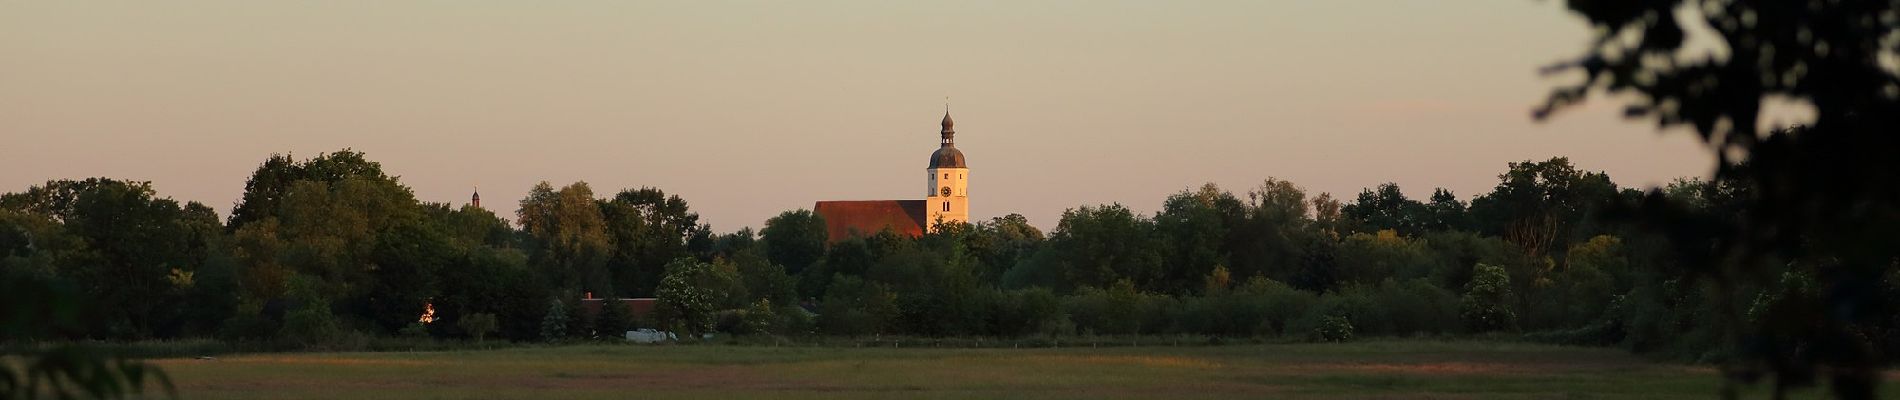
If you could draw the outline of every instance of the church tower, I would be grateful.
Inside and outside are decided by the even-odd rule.
[[[968,170],[964,155],[954,146],[954,123],[947,111],[941,123],[941,137],[940,148],[932,154],[927,170],[926,231],[934,232],[939,221],[946,223],[956,222],[969,223],[967,183]]]

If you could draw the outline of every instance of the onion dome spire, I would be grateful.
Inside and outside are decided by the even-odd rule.
[[[939,149],[933,153],[928,168],[967,168],[964,156],[954,145],[954,122],[948,112],[948,108],[946,104],[946,112],[941,123],[941,144]]]
[[[947,110],[941,123],[941,144],[945,147],[954,147],[954,137],[955,133],[954,128],[954,122]]]

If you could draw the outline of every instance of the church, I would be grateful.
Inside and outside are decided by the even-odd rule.
[[[963,153],[954,146],[954,122],[947,111],[941,123],[940,147],[932,153],[926,171],[926,192],[923,200],[883,200],[817,201],[813,209],[825,222],[830,242],[837,242],[853,236],[871,236],[888,229],[900,235],[915,237],[935,230],[939,223],[965,223],[969,222],[968,181],[968,168]]]

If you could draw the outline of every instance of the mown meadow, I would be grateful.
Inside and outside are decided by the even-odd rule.
[[[1177,398],[1460,398],[1483,399],[1546,398],[1710,398],[1719,393],[1722,381],[1711,367],[1649,361],[1615,349],[1478,341],[1389,340],[1351,343],[1007,349],[686,345],[680,346],[590,345],[433,352],[327,353],[269,353],[221,356],[211,360],[184,358],[156,361],[171,375],[184,399],[282,398],[286,399],[661,398]],[[1766,388],[1743,388],[1748,398],[1766,395]],[[1821,392],[1796,392],[1796,398],[1818,397]],[[1900,394],[1889,386],[1884,395]]]

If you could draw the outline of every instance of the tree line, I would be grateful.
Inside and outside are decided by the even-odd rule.
[[[1565,343],[1612,345],[1695,358],[1721,357],[1740,345],[1720,332],[1747,321],[1723,321],[1707,310],[1724,298],[1752,303],[1749,317],[1766,321],[1820,296],[1811,273],[1790,265],[1769,284],[1723,292],[1687,281],[1677,265],[1690,244],[1615,218],[1616,204],[1639,201],[1648,195],[1559,158],[1510,163],[1492,190],[1467,199],[1440,188],[1427,199],[1410,199],[1397,184],[1380,184],[1347,201],[1273,178],[1238,193],[1210,184],[1168,196],[1159,212],[1144,215],[1114,203],[1066,210],[1053,230],[1044,233],[1016,213],[970,224],[945,224],[918,238],[884,231],[830,239],[821,216],[807,210],[785,211],[760,228],[715,234],[681,198],[650,187],[598,194],[587,183],[538,184],[518,204],[515,225],[486,209],[417,201],[411,190],[358,152],[345,150],[301,160],[275,154],[254,171],[234,212],[223,220],[209,206],[161,197],[150,183],[103,179],[53,181],[0,197],[0,279],[70,286],[84,295],[79,320],[51,335],[63,338],[130,340],[193,337],[320,348],[344,346],[355,338],[390,336],[556,341],[619,336],[610,332],[647,327],[689,334],[986,336],[1003,338],[1175,334],[1296,340],[1349,340],[1354,337],[1504,334]],[[1735,218],[1748,207],[1748,185],[1685,178],[1657,191],[1707,218]],[[659,298],[653,314],[637,319],[618,306],[583,313],[582,296]],[[1881,348],[1900,340],[1894,321],[1871,321],[1866,327]],[[1891,273],[1871,286],[1880,293],[1900,294]]]

